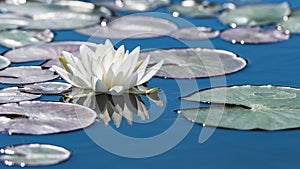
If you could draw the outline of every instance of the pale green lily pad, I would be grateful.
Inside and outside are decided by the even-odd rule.
[[[67,132],[81,129],[89,126],[95,122],[96,114],[93,110],[76,104],[53,102],[31,101],[24,101],[24,102],[4,104],[0,106],[0,133],[7,134],[27,134],[36,135],[51,134],[56,133]]]
[[[199,48],[184,48],[180,49],[166,49],[147,51],[141,53],[140,58],[145,59],[150,54],[150,64],[156,63],[164,59],[164,64],[156,74],[156,76],[162,77],[175,78],[201,78],[222,75],[235,72],[240,70],[244,68],[247,64],[246,60],[239,57],[235,54],[231,52],[222,50],[209,49]]]
[[[8,48],[15,48],[33,44],[39,44],[49,42],[53,39],[54,35],[50,30],[46,29],[47,30],[40,30],[42,31],[36,30],[17,30],[1,31],[0,34],[0,45],[2,45]]]
[[[11,64],[10,60],[5,57],[4,57],[0,55],[0,70],[5,68],[9,66]]]
[[[59,82],[44,82],[42,83],[38,83],[25,85],[20,87],[19,88],[20,91],[29,93],[38,94],[59,94],[67,92],[72,86],[71,84]]]
[[[11,14],[0,14],[0,31],[8,29],[15,29],[20,27],[24,27],[30,24],[29,19],[28,19],[24,17]]]
[[[28,29],[69,29],[80,28],[92,25],[98,24],[100,16],[107,17],[111,16],[111,12],[107,9],[103,7],[96,7],[91,3],[76,1],[61,1],[50,4],[37,2],[27,2],[26,4],[20,5],[6,4],[8,3],[2,2],[0,4],[0,10],[15,13],[13,14],[23,15],[27,17],[32,20],[31,24],[26,27]]]
[[[170,0],[88,0],[91,2],[98,5],[105,6],[110,9],[114,11],[145,11],[152,10],[158,7],[168,5],[170,2]]]
[[[71,153],[70,151],[64,148],[52,145],[42,144],[25,144],[23,145],[19,145],[4,147],[0,149],[0,159],[5,165],[10,166],[18,166],[22,167],[29,166],[41,166],[57,164],[66,160],[70,157]]]
[[[180,4],[174,4],[168,7],[167,10],[175,16],[180,16],[196,18],[202,18],[211,17],[215,16],[216,12],[222,9],[223,8],[221,4],[217,4],[209,3],[210,4],[202,3],[189,3],[191,4],[183,3],[183,2]],[[187,0],[186,0],[186,2],[192,2]]]
[[[52,80],[58,77],[58,75],[56,75],[54,71],[47,69],[42,69],[41,67],[37,66],[19,66],[17,67],[10,67],[0,71],[0,83],[11,84],[28,84],[32,83],[41,82]]]
[[[232,27],[241,26],[248,26],[265,25],[273,23],[278,23],[280,22],[291,13],[291,10],[289,5],[286,1],[282,3],[260,4],[252,5],[248,5],[239,7],[236,9],[228,11],[226,11],[219,15],[219,19],[222,23],[226,24],[230,24]]]
[[[40,97],[42,95],[35,94],[25,93],[21,91],[16,87],[11,87],[9,88],[5,88],[0,90],[0,104],[7,103],[13,103],[23,101],[28,101],[36,99]]]
[[[298,10],[293,11],[291,15],[285,20],[279,23],[280,26],[285,30],[287,30],[292,33],[296,33],[299,34],[300,32],[300,9],[296,9]]]
[[[277,130],[299,128],[300,126],[300,105],[298,104],[300,101],[300,89],[296,88],[272,86],[251,86],[248,85],[244,86],[222,87],[199,91],[184,97],[181,99],[192,101],[211,103],[216,103],[225,104],[225,106],[214,106],[203,108],[187,109],[179,110],[185,117],[195,122],[211,126],[215,126],[227,128],[246,130],[254,129],[271,130]]]

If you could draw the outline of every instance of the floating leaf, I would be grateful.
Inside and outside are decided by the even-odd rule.
[[[78,55],[79,49],[80,46],[84,44],[90,47],[90,48],[96,45],[97,44],[87,42],[73,41],[64,41],[62,42],[55,42],[38,45],[36,45],[28,46],[6,52],[4,55],[6,57],[10,60],[15,63],[25,62],[34,61],[45,60],[52,59],[56,59],[60,56],[62,51],[66,51],[71,53],[75,55],[75,56]]]
[[[215,31],[210,28],[206,27],[190,27],[186,28],[182,28],[171,33],[171,36],[177,39],[190,40],[200,40],[213,38],[217,37],[220,33],[219,31]]]
[[[120,39],[131,38],[135,39],[136,38],[144,38],[157,37],[161,36],[168,35],[173,31],[177,30],[178,26],[174,23],[165,19],[154,17],[147,16],[143,16],[129,15],[130,16],[125,16],[113,19],[113,21],[109,21],[103,25],[101,25],[80,29],[75,31],[77,32],[86,35],[95,37],[106,38]]]
[[[69,90],[69,89],[73,86],[67,83],[57,82],[42,82],[44,83],[40,83],[30,84],[19,87],[19,90],[25,92],[37,94],[58,94],[63,93]]]
[[[57,164],[66,160],[70,157],[71,154],[72,153],[64,148],[52,145],[42,144],[23,144],[25,145],[20,145],[4,147],[0,149],[0,159],[5,165],[10,166],[18,166],[22,167],[29,166],[41,166]]]
[[[0,104],[7,103],[11,103],[23,101],[27,101],[36,99],[40,97],[42,95],[31,94],[22,92],[16,87],[12,87],[8,88],[2,89],[0,91]]]
[[[198,123],[201,123],[206,125],[245,130],[253,129],[276,130],[296,128],[300,128],[300,118],[299,113],[300,107],[299,103],[300,99],[300,89],[287,87],[267,86],[244,86],[222,87],[199,91],[187,96],[183,97],[184,100],[215,103],[225,103],[225,106],[213,106],[209,108],[202,108],[179,110],[186,117]],[[221,118],[218,123],[212,119],[217,119]],[[209,119],[206,118],[210,115]]]
[[[4,70],[0,71],[0,83],[11,84],[27,84],[31,83],[42,82],[54,79],[58,77],[52,70],[46,69],[42,69],[41,67],[37,66],[20,66],[18,67],[11,67],[7,68]]]
[[[0,45],[2,45],[6,47],[11,48],[21,47],[27,45],[35,44],[39,44],[47,42],[49,42],[53,39],[54,35],[50,30],[46,29],[46,30],[39,31],[33,30],[14,30],[4,31],[0,31]]]
[[[234,43],[240,43],[242,44],[247,43],[251,44],[268,43],[272,43],[281,41],[289,39],[290,35],[284,31],[272,28],[270,29],[262,29],[258,27],[240,27],[238,28],[228,29],[222,32],[220,37],[224,40]]]
[[[0,70],[5,68],[9,66],[11,62],[10,61],[10,60],[5,57],[4,57],[0,55]]]
[[[30,22],[27,20],[30,20],[26,18],[21,16],[10,14],[0,14],[0,31],[8,29],[15,29],[21,27],[23,27],[29,25]]]
[[[2,2],[0,4],[0,11],[6,11],[25,16],[32,20],[31,24],[25,28],[32,29],[69,29],[80,28],[100,23],[99,22],[100,16],[107,17],[111,16],[111,12],[107,9],[103,7],[97,8],[91,3],[76,1],[72,1],[66,2],[63,1],[59,2],[55,2],[50,4],[37,2],[26,2],[26,4],[20,5],[6,4],[8,3]]]
[[[215,15],[215,13],[220,10],[223,9],[222,5],[218,4],[204,2],[200,3],[195,3],[195,1],[186,0],[182,2],[180,3],[182,4],[174,4],[168,7],[167,10],[175,16],[180,16],[197,18],[210,17],[216,16]]]
[[[96,117],[96,113],[92,110],[88,108],[79,105],[67,103],[52,102],[30,101],[25,102],[5,104],[0,106],[0,129],[3,133],[16,134],[32,134],[36,135],[58,133],[62,132],[66,132],[81,129],[87,127],[93,123]]]
[[[109,0],[88,0],[91,2],[97,5],[104,6],[114,11],[145,11],[152,10],[156,8],[161,6],[168,5],[170,2],[170,0],[113,0],[115,1]]]
[[[281,22],[280,21],[280,26],[285,30],[287,30],[292,33],[296,33],[299,34],[300,32],[300,9],[296,9],[298,10],[293,11],[291,15],[285,20]]]
[[[185,48],[181,49],[168,49],[147,51],[141,53],[141,58],[144,59],[149,55],[151,56],[150,65],[159,62],[160,60],[164,60],[164,64],[161,68],[156,75],[160,77],[181,78],[199,78],[222,75],[235,72],[240,70],[244,68],[247,64],[245,60],[241,58],[237,57],[237,55],[228,51],[211,49],[195,48]]]
[[[230,24],[233,27],[246,25],[249,26],[264,25],[273,23],[277,23],[282,21],[284,17],[287,17],[290,13],[291,12],[289,4],[286,1],[282,3],[260,4],[252,5],[248,5],[239,7],[236,9],[228,11],[226,11],[219,15],[219,19],[222,23],[226,24]]]

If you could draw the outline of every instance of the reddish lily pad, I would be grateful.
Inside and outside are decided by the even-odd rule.
[[[4,133],[15,134],[29,134],[38,135],[65,132],[81,129],[87,127],[93,123],[94,123],[96,117],[96,113],[92,110],[88,108],[75,104],[55,102],[28,101],[27,101],[25,102],[5,104],[0,106],[0,131]]]

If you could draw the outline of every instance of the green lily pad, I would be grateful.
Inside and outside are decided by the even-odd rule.
[[[278,23],[282,21],[284,17],[287,17],[291,12],[290,6],[286,1],[282,3],[258,4],[254,5],[248,5],[239,7],[233,10],[227,11],[224,12],[219,15],[219,20],[223,23],[225,24],[229,24],[233,27],[240,26],[250,26],[265,25],[273,23]]]
[[[86,28],[76,30],[77,33],[83,34],[89,36],[104,38],[113,39],[124,39],[128,38],[132,39],[147,38],[157,37],[169,35],[169,34],[178,29],[178,26],[173,22],[166,19],[156,17],[148,16],[129,15],[127,16],[119,17],[115,17],[109,18],[107,22],[103,25],[98,25]]]
[[[47,30],[17,30],[1,31],[0,34],[0,45],[2,45],[8,48],[15,48],[33,44],[39,44],[49,42],[53,39],[54,35],[50,30],[46,29]]]
[[[292,33],[296,33],[299,34],[300,32],[300,9],[296,9],[298,10],[293,11],[291,15],[285,20],[279,23],[280,26],[285,30],[287,30]]]
[[[300,100],[300,89],[296,88],[272,86],[251,86],[248,85],[244,86],[222,87],[199,91],[192,94],[181,98],[185,100],[209,103],[218,103],[225,104],[225,106],[214,106],[202,108],[187,109],[179,110],[185,117],[195,122],[211,126],[215,126],[234,129],[248,130],[252,129],[273,130],[291,129],[300,127],[300,105],[298,104]]]
[[[114,11],[147,11],[152,10],[158,7],[168,5],[170,2],[170,0],[88,0],[91,2],[97,5],[105,6],[110,9]]]
[[[180,4],[174,4],[168,7],[167,10],[175,16],[180,16],[196,18],[202,18],[211,17],[215,16],[216,12],[222,9],[222,5],[221,4],[217,4],[209,3],[210,4],[204,3],[197,3],[186,0],[185,2],[192,2],[188,4],[183,2]]]
[[[8,29],[15,29],[20,27],[24,27],[28,25],[29,25],[30,22],[27,20],[30,20],[24,17],[11,14],[0,14],[0,31]]]
[[[26,4],[20,5],[6,4],[8,3],[2,2],[0,4],[0,10],[10,12],[16,14],[25,16],[31,19],[31,23],[25,28],[30,29],[69,29],[80,28],[92,25],[98,24],[100,16],[107,17],[111,16],[111,12],[107,8],[101,7],[97,7],[90,3],[78,1],[60,1],[49,4],[38,2],[26,2]]]
[[[57,164],[66,160],[70,157],[71,154],[72,153],[64,148],[52,145],[42,144],[23,144],[25,145],[20,145],[4,147],[0,149],[0,161],[2,161],[5,165],[10,166],[18,166],[22,167],[29,166],[41,166]]]
[[[9,66],[11,64],[10,60],[5,57],[4,57],[0,55],[0,70],[5,68]]]
[[[54,71],[47,69],[42,69],[41,67],[37,66],[19,66],[17,67],[10,67],[0,71],[0,83],[9,84],[27,84],[31,83],[42,82],[52,80],[58,77],[59,76],[55,74]]]
[[[145,59],[150,54],[150,65],[159,62],[160,60],[164,60],[164,64],[157,73],[156,76],[162,77],[175,78],[201,78],[222,75],[235,72],[241,70],[246,66],[247,62],[233,53],[228,51],[211,49],[197,48],[184,48],[180,49],[167,49],[146,51],[141,53],[140,58]]]

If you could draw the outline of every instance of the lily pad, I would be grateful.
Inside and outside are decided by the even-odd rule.
[[[0,45],[2,45],[9,48],[15,48],[33,44],[39,44],[47,42],[49,42],[53,39],[54,35],[50,30],[46,29],[47,30],[40,30],[42,31],[36,30],[17,30],[1,31],[0,34]]]
[[[0,91],[0,104],[7,103],[13,103],[23,101],[27,101],[36,99],[40,97],[41,95],[25,93],[20,91],[17,87],[12,87],[8,88],[2,89]]]
[[[107,20],[107,23],[103,21],[101,26],[99,25],[87,28],[76,30],[76,32],[86,35],[95,37],[106,38],[121,39],[130,38],[134,39],[143,38],[147,38],[163,36],[168,35],[172,32],[178,29],[178,26],[174,23],[165,19],[155,17],[145,16],[130,15],[128,16],[118,17],[111,19],[112,21]]]
[[[221,33],[221,38],[224,40],[234,43],[239,43],[244,44],[246,43],[251,44],[270,43],[278,42],[280,41],[287,40],[291,37],[290,36],[288,32],[272,28],[268,29],[262,29],[258,27],[240,27],[238,28],[227,29]]]
[[[31,24],[26,27],[28,29],[69,29],[80,28],[100,23],[99,22],[99,19],[101,16],[106,17],[111,16],[111,12],[107,9],[103,7],[96,8],[93,4],[85,2],[75,1],[71,1],[69,2],[55,2],[50,4],[37,2],[26,2],[26,4],[20,5],[6,4],[8,3],[2,2],[0,4],[0,10],[9,12],[25,16],[32,20]]]
[[[212,28],[204,27],[190,27],[186,28],[182,28],[171,33],[171,36],[177,39],[188,40],[201,40],[214,38],[218,36],[219,36],[220,33],[221,32],[212,30]]]
[[[0,14],[0,31],[8,29],[15,29],[20,27],[24,27],[30,24],[29,19],[28,19],[24,17],[11,14]]]
[[[147,51],[141,53],[141,58],[144,59],[150,54],[150,65],[159,62],[160,60],[164,60],[164,64],[161,68],[157,73],[156,76],[162,77],[177,78],[202,78],[206,77],[222,75],[235,72],[241,70],[246,66],[247,62],[233,53],[228,51],[211,49],[197,48],[184,48],[180,49],[167,49]]]
[[[286,1],[282,3],[258,4],[252,5],[248,5],[239,7],[233,10],[227,11],[224,12],[219,15],[219,19],[222,23],[226,24],[230,24],[232,27],[241,26],[250,26],[265,25],[273,23],[278,23],[282,21],[284,17],[287,17],[291,12],[290,6]]]
[[[26,62],[43,60],[56,59],[60,56],[62,51],[66,51],[71,53],[75,55],[79,55],[79,47],[84,44],[90,47],[92,47],[96,45],[97,44],[87,42],[73,41],[64,41],[60,42],[54,42],[38,45],[27,46],[6,52],[4,55],[6,57],[10,60],[15,63]]]
[[[16,134],[30,134],[37,135],[58,133],[71,131],[81,129],[89,126],[94,122],[96,117],[96,113],[92,110],[88,108],[76,104],[53,102],[29,101],[24,102],[5,104],[0,106],[0,129],[3,133]]]
[[[88,0],[96,5],[105,6],[113,11],[147,11],[152,10],[158,7],[168,5],[170,2],[170,0]]]
[[[55,74],[54,71],[47,69],[42,69],[41,67],[37,66],[19,66],[17,67],[11,67],[7,68],[4,70],[0,71],[0,83],[11,84],[26,84],[40,82],[48,81],[54,79],[58,77],[59,76]]]
[[[300,9],[296,9],[298,10],[293,11],[291,15],[285,20],[279,23],[280,26],[285,30],[287,30],[292,33],[296,33],[299,34],[300,32]]]
[[[23,144],[25,145],[20,145],[4,147],[0,149],[0,159],[5,165],[10,166],[18,166],[22,167],[29,166],[41,166],[57,164],[66,160],[70,157],[71,154],[72,153],[64,148],[52,145],[42,144]]]
[[[189,0],[185,0],[179,4],[175,4],[171,5],[167,8],[168,11],[174,15],[172,16],[180,16],[196,18],[202,18],[211,17],[215,16],[216,12],[224,8],[222,6],[221,4],[209,3],[207,3],[207,1],[199,3],[197,3],[194,1]]]
[[[199,91],[184,97],[182,99],[191,101],[215,103],[224,103],[226,106],[212,106],[208,108],[202,108],[179,110],[183,115],[197,123],[201,123],[206,125],[237,129],[248,130],[252,129],[273,130],[291,129],[300,127],[300,118],[299,113],[300,107],[299,103],[300,99],[300,89],[296,88],[273,86],[251,86],[248,85],[244,86],[222,87]],[[220,118],[220,121],[212,120]],[[206,117],[210,116],[208,120]]]
[[[4,57],[0,55],[0,70],[5,68],[9,66],[11,64],[10,60],[5,57]]]
[[[73,86],[67,83],[57,82],[44,82],[42,83],[38,83],[25,85],[20,87],[19,88],[20,91],[29,93],[38,94],[60,94],[68,91],[68,90]]]

